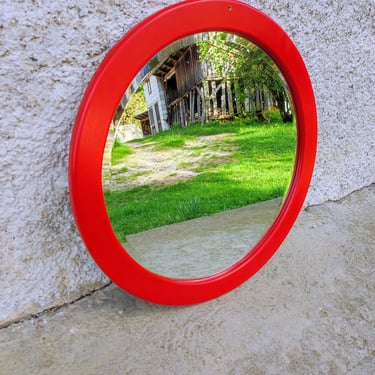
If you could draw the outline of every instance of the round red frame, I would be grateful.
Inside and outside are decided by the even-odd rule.
[[[71,142],[69,169],[70,197],[74,216],[81,235],[90,253],[103,272],[117,285],[133,295],[151,302],[170,305],[181,305],[203,302],[221,295],[235,288],[255,274],[272,256],[286,237],[301,210],[311,180],[315,159],[317,143],[317,119],[315,101],[312,86],[303,60],[294,44],[288,36],[271,18],[247,4],[238,1],[214,0],[187,0],[165,8],[141,22],[123,37],[110,51],[95,73],[82,100],[76,119]],[[269,229],[248,254],[233,265],[216,274],[207,277],[192,279],[172,279],[149,271],[136,262],[124,249],[114,233],[106,209],[102,186],[102,158],[111,120],[123,94],[138,72],[160,50],[176,40],[192,34],[207,31],[224,31],[236,33],[247,38],[267,52],[273,59],[286,79],[293,100],[297,124],[297,140],[296,161],[291,184],[281,209]]]

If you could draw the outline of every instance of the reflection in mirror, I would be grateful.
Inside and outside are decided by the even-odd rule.
[[[192,35],[177,41],[160,51],[139,73],[125,93],[111,124],[103,159],[103,185],[105,200],[112,225],[117,236],[132,257],[150,271],[172,278],[191,278],[208,276],[225,269],[247,254],[269,227],[278,211],[293,174],[296,140],[296,130],[290,96],[285,82],[275,64],[264,51],[240,36],[222,32],[210,32]]]

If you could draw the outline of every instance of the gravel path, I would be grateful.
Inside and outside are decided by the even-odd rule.
[[[224,164],[230,160],[233,150],[228,148],[228,145],[224,144],[223,140],[229,133],[215,135],[197,137],[193,140],[186,142],[183,147],[177,148],[164,149],[158,150],[158,142],[150,142],[146,143],[138,142],[130,142],[126,144],[133,149],[134,153],[126,157],[124,161],[111,167],[111,179],[110,186],[111,190],[120,190],[146,184],[168,184],[191,178],[199,174],[196,168],[213,164]]]

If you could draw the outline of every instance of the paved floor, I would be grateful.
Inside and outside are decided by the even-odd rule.
[[[127,242],[125,246],[129,254],[145,267],[150,270],[168,277],[177,278],[191,278],[211,275],[224,269],[233,264],[244,256],[255,244],[269,227],[277,213],[281,203],[281,199],[275,199],[220,213],[166,226],[127,236]]]
[[[162,374],[247,374],[375,374],[375,185],[352,194],[338,202],[330,202],[304,210],[287,239],[270,262],[245,284],[225,296],[203,304],[185,307],[167,307],[150,304],[132,297],[111,285],[72,304],[0,330],[0,374]]]

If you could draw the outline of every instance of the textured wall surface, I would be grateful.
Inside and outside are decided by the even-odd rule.
[[[20,1],[2,0],[0,7],[0,160],[0,182],[1,188],[0,223],[0,325],[19,318],[74,299],[108,282],[97,268],[87,253],[75,228],[69,205],[67,169],[70,137],[76,112],[88,82],[107,52],[124,33],[146,16],[175,1],[147,0],[124,1],[116,0],[93,1],[74,0],[44,2],[29,0]],[[309,70],[315,91],[319,118],[319,144],[316,168],[306,206],[336,199],[375,181],[374,130],[375,113],[374,4],[371,0],[349,1],[261,1],[248,2],[270,15],[286,30],[298,47]]]

